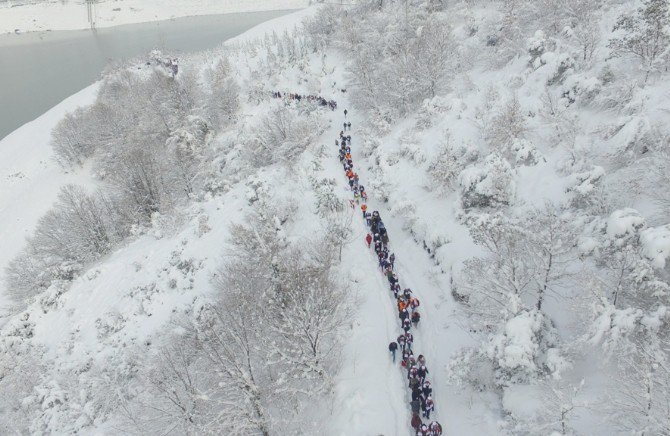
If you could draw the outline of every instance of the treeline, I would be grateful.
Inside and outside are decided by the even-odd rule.
[[[330,390],[342,347],[341,334],[352,308],[352,300],[336,278],[336,249],[326,239],[287,241],[276,214],[260,212],[248,216],[244,225],[233,225],[225,262],[216,274],[217,296],[209,303],[195,307],[186,320],[176,320],[179,334],[168,340],[157,356],[150,356],[133,383],[141,383],[144,388],[138,395],[128,398],[124,407],[127,424],[138,430],[152,434],[168,427],[180,434],[288,434],[298,431],[319,432],[320,424],[307,418]]]
[[[152,216],[170,213],[176,205],[202,194],[212,170],[209,166],[212,150],[209,143],[214,133],[219,132],[233,121],[239,106],[238,86],[231,76],[229,64],[223,60],[197,74],[186,69],[176,75],[155,56],[149,60],[150,66],[139,71],[125,70],[109,75],[102,83],[95,103],[65,116],[53,131],[54,154],[65,169],[89,165],[101,181],[100,188],[92,192],[76,186],[67,186],[62,189],[54,206],[38,223],[33,236],[28,239],[27,247],[7,268],[8,288],[14,300],[20,302],[48,287],[53,280],[70,280],[90,262],[104,255],[125,238],[151,224]]]

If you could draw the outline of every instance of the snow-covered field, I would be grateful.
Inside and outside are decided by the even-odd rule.
[[[392,361],[386,346],[401,333],[396,303],[371,249],[363,242],[368,231],[357,208],[349,208],[350,193],[334,144],[349,109],[354,167],[369,196],[369,210],[379,210],[388,231],[400,284],[421,300],[414,349],[426,356],[436,406],[433,416],[449,435],[563,435],[668,434],[670,289],[667,258],[670,254],[670,175],[666,53],[643,64],[626,48],[622,32],[655,32],[669,49],[667,0],[635,2],[571,0],[496,2],[420,2],[411,10],[376,0],[355,5],[315,7],[265,23],[220,49],[180,59],[178,75],[159,54],[82,92],[4,141],[13,158],[0,170],[17,187],[0,191],[0,223],[10,226],[8,261],[23,246],[18,233],[30,233],[63,184],[77,182],[89,189],[119,186],[133,193],[144,191],[104,170],[129,167],[122,154],[141,145],[168,154],[151,160],[173,197],[151,204],[150,218],[133,225],[113,247],[87,263],[59,265],[48,253],[38,259],[56,270],[44,291],[23,290],[28,307],[10,318],[0,333],[0,416],[6,432],[55,433],[176,433],[387,435],[412,435],[406,371]],[[59,151],[83,162],[83,169],[65,175],[50,159],[48,132],[69,109],[96,101],[98,106],[59,134]],[[270,96],[274,91],[316,95],[339,102],[337,110]],[[328,345],[292,356],[313,327]],[[117,143],[101,119],[136,135]],[[130,121],[104,106],[123,97]],[[621,14],[632,14],[634,26],[611,33]],[[188,196],[173,175],[187,175]],[[90,151],[81,136],[103,144]],[[151,104],[136,101],[126,90],[137,92]],[[202,159],[194,168],[188,167],[192,153]],[[227,338],[219,349],[210,334]],[[295,288],[303,297],[284,302]],[[11,206],[23,205],[16,222]],[[99,137],[80,127],[101,128]],[[286,274],[297,264],[304,275]],[[222,311],[208,319],[210,305]],[[305,31],[293,27],[307,17]],[[646,15],[634,9],[654,5]]]
[[[191,0],[187,1],[175,0],[118,0],[97,2],[94,6],[96,27],[109,27],[118,25],[165,20],[189,16],[279,10],[306,8],[310,0]],[[47,2],[40,4],[13,6],[11,1],[0,3],[0,33],[57,30],[74,30],[90,28],[85,2],[76,1],[60,2]]]

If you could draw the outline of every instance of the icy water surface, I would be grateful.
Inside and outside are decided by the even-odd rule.
[[[109,62],[135,57],[155,48],[170,51],[190,52],[212,48],[260,23],[285,14],[291,11],[262,12],[188,17],[159,22],[135,24],[99,29],[95,31],[88,30],[45,32],[0,35],[0,140],[22,125],[36,118],[64,99],[94,82]]]

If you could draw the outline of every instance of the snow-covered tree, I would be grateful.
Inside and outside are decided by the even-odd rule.
[[[667,0],[643,0],[642,5],[634,15],[626,14],[620,16],[613,30],[618,36],[609,41],[608,47],[612,50],[612,56],[632,55],[638,58],[645,73],[645,83],[651,73],[658,70],[659,65],[667,59],[668,51],[670,44],[670,34],[668,28],[670,21],[669,9],[670,5]]]

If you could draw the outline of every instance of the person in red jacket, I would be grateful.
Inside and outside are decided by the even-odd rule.
[[[368,233],[365,239],[369,248],[371,245],[372,240],[372,236]]]
[[[414,412],[411,420],[411,424],[412,426],[415,430],[419,430],[419,429],[422,424],[421,418],[420,418],[419,414],[415,413]]]

